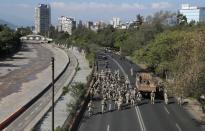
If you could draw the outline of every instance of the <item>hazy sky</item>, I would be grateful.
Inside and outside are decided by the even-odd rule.
[[[91,20],[95,21],[98,20],[102,20],[108,22],[115,16],[120,17],[124,21],[131,20],[135,18],[136,14],[148,15],[161,10],[177,11],[180,7],[182,3],[188,3],[195,6],[205,6],[205,0],[46,0],[0,0],[0,19],[3,19],[17,25],[21,25],[25,26],[34,24],[34,8],[40,3],[47,3],[51,4],[52,23],[54,26],[57,22],[57,18],[62,15],[74,17],[78,20],[84,20],[82,21]]]

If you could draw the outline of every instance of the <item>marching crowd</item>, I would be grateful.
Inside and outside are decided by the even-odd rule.
[[[123,106],[132,105],[130,106],[135,106],[136,104],[140,104],[142,99],[142,94],[136,90],[138,89],[136,88],[131,88],[129,80],[127,75],[125,78],[121,78],[119,70],[117,70],[112,73],[110,69],[106,69],[105,72],[103,69],[100,73],[96,74],[96,80],[91,89],[90,90],[90,101],[88,104],[88,109],[89,115],[90,117],[93,113],[94,109],[94,104],[93,100],[98,97],[101,101],[101,113],[104,113],[107,109],[108,105],[109,106],[108,111],[112,111],[110,110],[113,109],[122,110]],[[150,95],[151,100],[151,104],[154,104],[155,98],[155,92],[151,92]],[[165,98],[166,96],[165,101],[166,105],[168,102],[168,98],[166,93]]]

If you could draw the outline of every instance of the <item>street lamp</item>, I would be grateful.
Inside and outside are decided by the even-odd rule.
[[[52,66],[52,131],[54,131],[54,57],[51,58]]]

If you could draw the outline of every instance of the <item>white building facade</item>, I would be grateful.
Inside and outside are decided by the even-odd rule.
[[[179,14],[182,14],[186,16],[187,20],[188,23],[192,22],[190,21],[201,22],[205,22],[205,7],[190,6],[189,4],[182,4],[182,7],[179,12],[181,13]]]
[[[91,29],[92,26],[93,28],[94,23],[91,21],[87,21],[86,24],[86,28]]]
[[[35,33],[43,33],[48,32],[51,25],[51,10],[50,5],[46,4],[39,4],[35,9]]]
[[[66,32],[71,35],[72,35],[73,30],[76,28],[76,22],[74,18],[67,17],[65,16],[60,16],[62,17],[58,18],[58,31],[61,32],[61,31]]]
[[[121,23],[120,18],[116,17],[114,17],[111,22],[111,26],[112,24],[114,28],[115,28],[119,27]]]

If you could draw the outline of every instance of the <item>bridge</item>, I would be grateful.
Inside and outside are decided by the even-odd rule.
[[[20,38],[22,42],[26,42],[39,43],[48,43],[54,41],[50,38],[48,38],[41,35],[31,34],[33,35],[30,35],[24,36]]]

